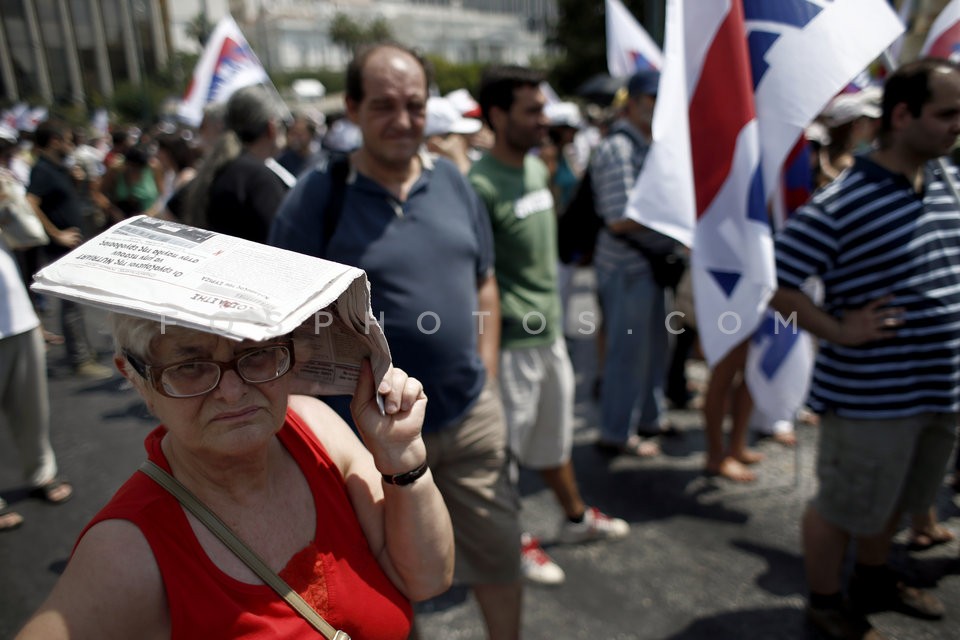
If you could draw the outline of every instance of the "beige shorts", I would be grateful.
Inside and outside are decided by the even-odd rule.
[[[907,418],[888,420],[859,420],[839,418],[831,412],[822,417],[817,462],[818,490],[812,505],[827,521],[856,536],[871,536],[881,532],[891,517],[898,513],[924,511],[931,506],[942,483],[955,438],[958,414],[927,413]]]
[[[508,583],[520,580],[520,553],[519,494],[509,481],[506,448],[506,430],[502,408],[496,384],[488,381],[476,403],[459,423],[423,436],[427,450],[427,461],[450,514],[454,531],[456,550],[455,578],[458,583],[470,585]]]
[[[510,451],[522,466],[532,469],[549,469],[559,467],[570,459],[573,437],[574,374],[564,339],[560,338],[550,345],[501,351],[500,364],[500,384],[508,428]]]

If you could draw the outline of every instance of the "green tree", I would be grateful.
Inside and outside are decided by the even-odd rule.
[[[377,42],[395,39],[389,23],[384,17],[379,16],[367,27],[365,36],[369,42]]]
[[[187,36],[197,41],[202,50],[213,31],[214,26],[209,21],[205,13],[201,11],[196,14],[184,27]]]
[[[433,81],[441,95],[460,88],[467,88],[473,95],[477,92],[482,71],[485,64],[481,63],[453,63],[440,56],[434,55],[427,55],[427,60],[432,68]]]
[[[562,94],[572,94],[579,85],[594,75],[607,72],[604,0],[558,0],[558,19],[547,42],[558,50],[558,56],[550,77],[551,84]],[[624,4],[640,22],[650,5],[664,0],[622,0]],[[642,25],[651,34],[659,33],[660,25]]]
[[[393,34],[390,25],[383,17],[379,17],[366,26],[354,20],[344,13],[336,13],[328,29],[328,34],[331,40],[345,49],[351,54],[364,45],[380,41],[393,39]]]

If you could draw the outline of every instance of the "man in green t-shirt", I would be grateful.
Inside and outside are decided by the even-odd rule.
[[[574,375],[561,330],[561,313],[557,273],[557,233],[553,199],[549,187],[549,171],[542,161],[527,152],[541,144],[546,133],[545,98],[539,87],[542,79],[538,73],[520,66],[491,67],[484,72],[479,98],[484,117],[496,136],[492,150],[474,164],[468,176],[491,216],[496,257],[495,271],[500,292],[502,326],[501,337],[500,384],[508,425],[511,454],[522,466],[537,470],[556,497],[565,514],[558,536],[560,543],[625,537],[630,529],[624,520],[612,518],[583,502],[571,460],[573,425]],[[558,584],[564,580],[563,570],[551,560],[532,536],[524,534],[521,562],[525,577],[535,582]]]

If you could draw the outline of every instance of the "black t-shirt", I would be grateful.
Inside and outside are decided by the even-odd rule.
[[[299,176],[302,171],[306,166],[306,158],[298,153],[291,149],[286,149],[276,158],[277,162],[294,176]]]
[[[55,226],[61,230],[73,227],[82,230],[83,220],[80,196],[66,167],[58,165],[41,155],[37,160],[31,172],[29,185],[27,191],[40,199],[40,208]],[[70,249],[52,242],[46,249],[47,253],[58,255],[66,254]]]
[[[242,154],[223,168],[213,181],[210,190],[207,208],[207,225],[210,230],[259,242],[266,243],[272,220],[288,189],[283,180],[260,160],[248,154]]]

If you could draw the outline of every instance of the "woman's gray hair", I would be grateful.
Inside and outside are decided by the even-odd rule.
[[[119,357],[123,357],[123,351],[125,350],[144,360],[149,360],[151,346],[155,338],[163,334],[163,326],[159,321],[118,313],[113,313],[111,319],[115,353]]]

